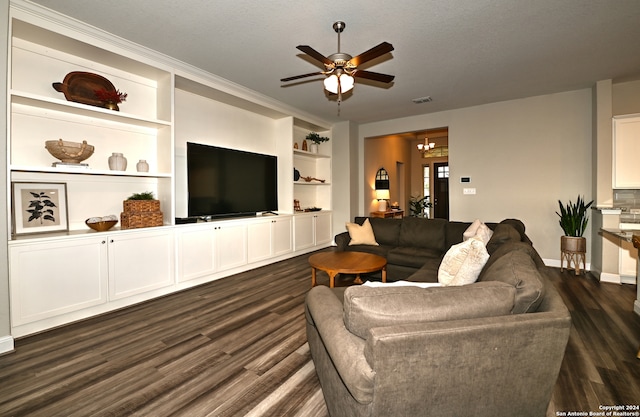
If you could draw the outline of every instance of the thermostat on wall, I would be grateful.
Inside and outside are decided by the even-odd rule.
[[[460,182],[463,183],[469,183],[470,181],[470,177],[460,177]]]

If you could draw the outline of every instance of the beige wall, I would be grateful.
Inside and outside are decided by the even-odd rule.
[[[477,218],[486,221],[497,221],[511,217],[523,219],[527,227],[527,231],[541,255],[550,264],[559,263],[559,238],[562,233],[555,212],[558,206],[557,200],[574,200],[579,193],[588,200],[592,198],[592,140],[591,89],[584,89],[562,93],[547,95],[361,125],[359,135],[362,143],[367,138],[403,132],[449,126],[450,195],[450,220],[471,221]],[[367,178],[363,178],[363,184],[372,184],[373,178],[369,178],[372,167],[389,163],[393,154],[385,147],[385,155],[377,159],[369,155],[364,155],[363,165]],[[372,199],[372,187],[362,189],[361,210],[363,214],[370,210]],[[476,195],[462,195],[462,188],[476,188]],[[459,181],[462,176],[471,177],[471,182],[463,185]],[[589,229],[585,236],[592,236]]]
[[[378,203],[375,197],[375,177],[378,170],[383,167],[389,173],[390,187],[390,203],[398,201],[404,209],[406,207],[406,203],[400,201],[402,194],[406,194],[407,187],[410,183],[411,175],[410,177],[411,156],[409,152],[409,146],[406,140],[398,136],[391,135],[387,137],[380,137],[368,138],[364,147],[364,205],[365,209],[363,213],[367,213],[378,210]],[[398,183],[399,173],[397,169],[398,162],[405,165],[403,183],[405,187],[404,193],[399,188]]]
[[[613,99],[612,102],[612,114],[615,115],[631,114],[640,113],[640,80],[632,81],[612,84]]]

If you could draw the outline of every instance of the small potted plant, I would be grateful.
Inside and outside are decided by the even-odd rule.
[[[309,149],[311,153],[317,153],[318,151],[318,145],[323,142],[325,142],[331,140],[327,137],[320,136],[317,132],[312,132],[307,135],[305,139],[310,141],[311,142]]]
[[[126,101],[127,93],[120,92],[119,90],[112,90],[100,89],[98,90],[94,90],[94,93],[97,99],[102,102],[105,108],[117,111],[119,111],[118,105],[116,104]]]
[[[567,257],[567,266],[571,268],[570,261],[573,260],[576,268],[576,274],[579,269],[579,263],[574,255],[580,254],[584,264],[584,255],[586,252],[586,238],[582,237],[588,223],[588,213],[587,211],[592,204],[593,200],[587,203],[579,194],[575,203],[569,201],[565,206],[559,199],[558,201],[560,212],[555,212],[559,217],[559,223],[565,235],[561,237],[561,252],[562,258]],[[562,268],[562,259],[561,261],[561,270]]]
[[[430,218],[426,209],[432,207],[432,203],[428,202],[429,196],[415,197],[411,196],[409,201],[410,213],[410,217],[421,217]]]

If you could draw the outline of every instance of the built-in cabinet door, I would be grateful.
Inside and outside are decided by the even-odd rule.
[[[619,258],[619,273],[622,283],[629,283],[630,280],[635,280],[637,272],[638,256],[638,250],[634,247],[632,242],[621,239],[620,243]]]
[[[178,281],[182,282],[212,274],[216,271],[217,266],[215,260],[216,255],[215,248],[215,234],[214,227],[207,225],[206,227],[198,226],[190,226],[178,229],[177,233],[178,255]]]
[[[304,214],[299,214],[294,217],[294,222],[295,240],[294,242],[295,250],[299,250],[308,248],[313,247],[315,243],[314,230],[314,219],[312,215]]]
[[[333,237],[332,232],[332,228],[331,213],[327,212],[320,212],[315,215],[315,244],[320,245],[325,244],[332,241]]]
[[[295,234],[295,250],[299,250],[325,244],[332,241],[331,216],[331,212],[313,212],[315,213],[301,214],[294,216],[295,228],[294,226]]]
[[[291,217],[285,217],[272,220],[271,222],[272,226],[272,255],[277,256],[291,252],[293,250],[292,239],[292,221]]]
[[[235,224],[230,222],[214,226],[216,238],[215,244],[216,248],[216,262],[218,271],[224,270],[244,265],[247,263],[247,224]]]
[[[613,122],[613,188],[632,189],[640,188],[640,171],[638,168],[638,157],[640,154],[640,115],[626,115],[624,116],[615,116]]]
[[[118,299],[172,285],[174,281],[173,231],[164,230],[152,231],[128,234],[108,235],[109,280],[109,291],[110,299]]]
[[[273,225],[272,220],[263,220],[255,222],[249,224],[247,229],[248,235],[248,262],[254,262],[270,258],[272,255],[272,229]]]
[[[107,302],[107,276],[108,272],[107,257],[107,243],[105,237],[95,237],[91,238],[51,240],[34,243],[10,245],[9,252],[11,305],[11,319],[13,327],[80,310]]]

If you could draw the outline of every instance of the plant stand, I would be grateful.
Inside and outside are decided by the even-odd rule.
[[[586,270],[586,239],[583,237],[579,237],[561,236],[561,259],[560,270],[564,272],[564,262],[566,261],[568,269],[575,268],[575,275],[579,275],[582,271]],[[580,264],[582,262],[582,269],[581,271]]]

